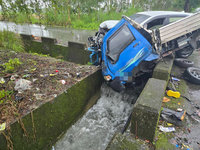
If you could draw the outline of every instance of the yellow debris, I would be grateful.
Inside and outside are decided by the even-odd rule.
[[[0,131],[1,131],[5,130],[6,126],[6,123],[2,123],[1,125],[0,123]]]
[[[167,94],[168,96],[176,98],[180,98],[181,95],[180,92],[169,90],[168,89]]]
[[[163,97],[163,102],[165,103],[170,101],[170,99],[166,97]]]

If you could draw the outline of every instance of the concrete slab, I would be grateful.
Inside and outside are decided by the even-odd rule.
[[[158,63],[155,68],[153,72],[153,76],[151,77],[158,79],[168,81],[170,76],[170,74],[173,64],[174,58],[172,57],[169,57],[165,58]]]
[[[109,144],[107,148],[105,149],[108,150],[149,150],[149,148],[147,144],[143,141],[139,139],[134,139],[132,134],[128,134],[122,135],[121,133],[117,133]]]
[[[153,142],[154,137],[157,125],[159,119],[162,101],[166,87],[167,83],[166,81],[152,78],[150,78],[145,87],[139,97],[134,107],[132,116],[131,125],[131,132],[136,136],[142,139],[148,140],[152,142]]]

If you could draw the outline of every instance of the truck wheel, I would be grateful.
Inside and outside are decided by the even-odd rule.
[[[192,83],[196,84],[200,84],[200,68],[192,67],[190,67],[186,69],[184,73],[186,77],[188,80],[189,81]]]
[[[180,50],[176,51],[176,57],[181,58],[185,58],[189,57],[193,52],[194,50],[190,45]]]
[[[174,61],[175,65],[176,65],[180,67],[185,68],[191,67],[195,64],[194,63],[193,61],[186,60],[188,59],[180,58],[176,58]]]

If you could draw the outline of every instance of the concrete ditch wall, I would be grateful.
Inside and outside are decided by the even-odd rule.
[[[41,40],[34,40],[34,36],[30,35],[21,34],[22,39],[24,43],[25,49],[28,52],[36,53],[41,54],[48,54],[53,57],[61,59],[79,64],[87,64],[89,61],[89,52],[85,50],[86,46],[85,43],[77,42],[68,42],[68,46],[66,46],[58,44],[57,43],[56,39],[44,37],[41,37]]]
[[[100,88],[103,80],[102,79],[101,72],[100,70],[90,75],[84,79],[67,90],[67,92],[60,95],[52,101],[48,102],[32,112],[33,115],[30,113],[23,117],[22,120],[29,136],[27,137],[24,136],[22,128],[18,122],[13,123],[11,126],[11,141],[13,142],[14,150],[42,150],[47,149],[49,150],[51,145],[56,142],[57,138],[64,132],[88,109],[95,103],[100,96]],[[0,150],[5,150],[7,149],[5,137],[0,133]],[[34,138],[34,130],[36,131],[35,136],[37,138]],[[35,127],[33,129],[33,122]],[[3,133],[8,134],[7,131]]]
[[[135,105],[134,105],[132,117],[131,122],[131,131],[135,136],[145,140],[150,140],[148,141],[153,142],[156,130],[157,125],[159,120],[161,108],[162,101],[168,81],[170,77],[171,70],[173,65],[174,58],[164,58],[164,61],[160,61],[156,66],[153,72],[153,78],[149,79],[149,80],[146,85],[139,97]]]

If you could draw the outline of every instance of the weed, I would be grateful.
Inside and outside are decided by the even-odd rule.
[[[15,59],[8,59],[10,60],[6,63],[5,63],[2,65],[5,70],[4,71],[4,72],[8,72],[11,73],[18,67],[23,63],[21,62],[20,61],[18,58],[13,58]]]
[[[35,53],[33,53],[29,52],[33,55],[34,55],[42,57],[49,57],[49,54],[47,55]]]
[[[54,8],[50,8],[44,12],[40,14],[40,18],[38,15],[34,14],[29,14],[29,17],[26,13],[22,12],[14,13],[10,12],[10,15],[6,17],[9,21],[13,21],[17,23],[32,23],[49,25],[58,26],[65,26],[77,29],[86,29],[95,30],[99,28],[99,24],[104,21],[112,19],[113,20],[120,20],[123,14],[128,16],[132,15],[141,10],[140,8],[135,8],[131,7],[125,11],[118,12],[117,13],[115,9],[108,11],[110,12],[105,12],[102,10],[96,11],[92,11],[89,13],[81,13],[79,14],[75,13],[71,13],[70,16],[71,20],[69,23],[68,17],[68,13],[67,9],[65,10],[55,10]]]
[[[8,31],[0,31],[0,47],[1,47],[5,49],[9,49],[13,50],[17,52],[23,52],[24,50],[23,42],[22,41],[19,35],[16,34],[12,32]]]
[[[12,93],[12,91],[8,91],[2,90],[0,92],[0,104],[2,104],[6,102],[10,97],[10,96]]]

